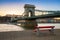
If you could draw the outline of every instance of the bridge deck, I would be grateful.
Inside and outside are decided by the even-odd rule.
[[[23,20],[32,20],[42,18],[49,18],[60,17],[60,13],[56,13],[58,14],[48,14],[44,15],[36,16],[29,17],[17,18],[14,20],[12,21]]]

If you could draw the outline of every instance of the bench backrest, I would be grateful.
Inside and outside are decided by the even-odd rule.
[[[54,28],[56,26],[37,26],[34,28]]]

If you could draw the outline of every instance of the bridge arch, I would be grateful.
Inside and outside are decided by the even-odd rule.
[[[24,8],[25,10],[25,17],[29,17],[29,13],[31,18],[31,16],[35,16],[35,6],[33,5],[25,4]]]

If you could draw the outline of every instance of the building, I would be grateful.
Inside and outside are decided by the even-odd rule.
[[[0,23],[5,23],[10,22],[11,18],[11,17],[4,16],[0,16]]]
[[[10,15],[8,14],[4,16],[0,16],[0,23],[6,23],[10,22],[14,19],[18,17],[21,17],[23,15]]]

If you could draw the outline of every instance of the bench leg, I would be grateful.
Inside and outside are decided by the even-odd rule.
[[[50,29],[52,30],[49,30],[51,34],[54,34],[54,28]]]
[[[40,35],[40,31],[38,27],[37,30],[36,35],[39,36]]]

